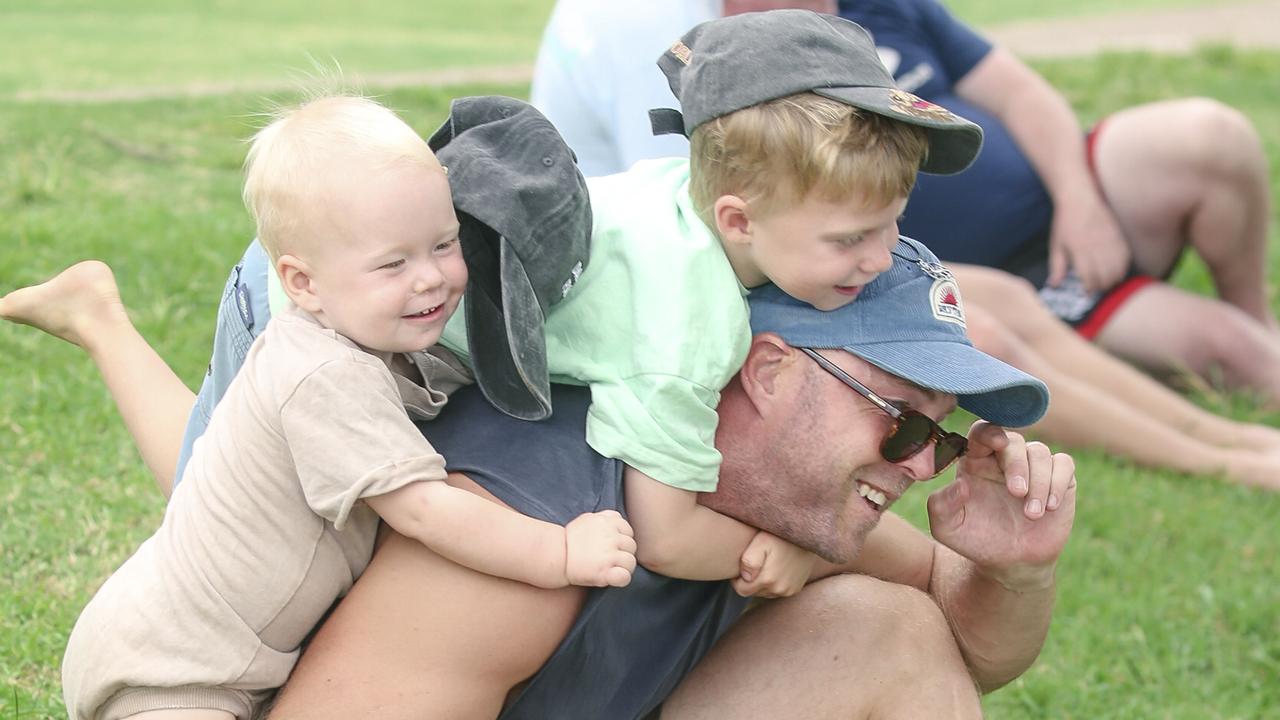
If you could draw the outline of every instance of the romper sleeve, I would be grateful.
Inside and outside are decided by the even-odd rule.
[[[374,358],[355,357],[324,363],[302,380],[281,407],[281,426],[305,496],[311,509],[341,530],[356,501],[362,498],[384,494],[419,480],[443,480],[446,475],[443,457],[435,451],[407,415],[390,371]]]

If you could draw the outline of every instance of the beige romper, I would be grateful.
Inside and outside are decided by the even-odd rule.
[[[369,562],[379,518],[360,499],[389,492],[415,481],[443,481],[445,464],[409,418],[434,418],[450,392],[469,380],[457,367],[423,352],[412,356],[429,387],[423,388],[389,371],[386,361],[367,352],[293,307],[275,317],[251,348],[243,366],[218,405],[170,501],[161,527],[107,580],[82,613],[69,639],[62,670],[65,702],[72,720],[107,720],[157,708],[221,708],[247,720],[288,677],[304,641],[334,601],[346,593]]]

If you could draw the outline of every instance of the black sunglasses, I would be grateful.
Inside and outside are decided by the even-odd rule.
[[[933,478],[940,474],[965,453],[968,441],[964,436],[944,430],[931,418],[911,408],[900,409],[879,396],[864,385],[811,348],[799,347],[801,351],[808,355],[821,367],[889,415],[895,420],[895,424],[881,444],[880,453],[885,460],[891,463],[901,463],[927,448],[931,442],[935,442]]]

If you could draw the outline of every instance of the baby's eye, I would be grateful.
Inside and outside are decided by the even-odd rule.
[[[435,246],[434,251],[438,253],[446,252],[450,250],[458,244],[458,240],[456,237],[441,243]]]
[[[400,259],[387,263],[380,267],[379,269],[394,269],[404,265],[405,261],[404,259]]]
[[[857,245],[863,241],[865,236],[860,234],[853,236],[847,236],[839,238],[838,243],[843,247],[852,247]]]

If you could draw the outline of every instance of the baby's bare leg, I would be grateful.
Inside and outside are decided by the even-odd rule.
[[[83,348],[97,366],[138,449],[166,497],[172,487],[182,436],[195,396],[133,326],[124,307],[111,268],[98,261],[85,261],[72,266],[47,282],[13,291],[0,299],[0,318],[31,326]]]

